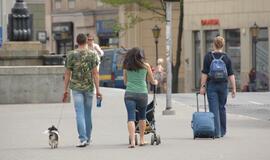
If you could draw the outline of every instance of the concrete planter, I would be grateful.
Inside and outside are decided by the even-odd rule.
[[[0,92],[1,90],[0,99],[0,104],[13,104],[34,103],[57,103],[61,102],[64,88],[63,77],[65,68],[62,66],[0,66]]]

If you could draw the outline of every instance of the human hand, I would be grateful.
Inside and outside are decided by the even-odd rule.
[[[102,94],[100,92],[96,92],[96,97],[97,99],[101,99],[102,101]]]
[[[158,85],[158,81],[156,80],[155,79],[153,85]]]
[[[234,90],[236,89],[232,90],[232,94],[231,92],[232,98],[235,98],[236,94],[236,90]]]
[[[64,101],[64,103],[68,101],[69,97],[69,92],[65,91],[67,92],[64,92],[62,100],[63,103]]]
[[[201,87],[200,90],[200,94],[203,95],[206,93],[206,88],[205,87]]]

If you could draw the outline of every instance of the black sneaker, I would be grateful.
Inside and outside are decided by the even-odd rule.
[[[87,145],[87,141],[82,141],[84,142],[80,142],[76,147],[86,147]]]

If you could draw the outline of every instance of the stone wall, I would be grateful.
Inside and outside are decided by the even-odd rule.
[[[0,88],[1,93],[0,96],[0,104],[13,104],[34,103],[57,103],[61,102],[64,85],[63,81],[64,71],[65,70],[63,66],[0,66],[0,83],[1,81]]]

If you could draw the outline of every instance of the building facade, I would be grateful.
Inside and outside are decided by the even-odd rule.
[[[270,17],[270,1],[266,0],[215,0],[186,0],[184,5],[185,9],[183,47],[184,45],[184,58],[188,63],[184,63],[185,67],[185,81],[184,86],[186,93],[200,88],[200,77],[204,55],[212,49],[212,42],[215,36],[220,35],[225,38],[226,44],[224,51],[231,57],[233,69],[236,77],[236,81],[238,90],[242,90],[247,87],[249,80],[249,73],[252,68],[256,68],[256,91],[269,91],[269,82],[270,60],[269,51],[270,21],[265,17]]]
[[[139,17],[144,19],[144,20],[125,31],[124,32],[120,32],[119,41],[120,46],[123,46],[127,48],[140,47],[144,49],[145,55],[147,61],[150,65],[155,66],[156,64],[156,57],[164,59],[163,67],[167,68],[166,67],[166,25],[164,19],[159,19],[162,17],[148,10],[142,9],[135,5],[131,6],[120,6],[119,11],[119,24],[126,24],[129,20],[129,14]],[[179,8],[179,3],[174,2],[172,9],[172,41],[173,45],[172,52],[173,62],[175,62],[177,46],[178,31],[179,15],[180,17]],[[185,66],[181,65],[178,79],[179,79],[178,92],[184,92],[184,74]],[[160,29],[160,36],[158,39],[157,47],[159,49],[157,50],[158,54],[156,52],[155,39],[153,36],[152,30],[156,24]],[[153,1],[153,4],[159,7],[160,3],[159,1]],[[182,53],[181,58],[181,64],[183,64],[184,55]],[[160,17],[156,19],[155,17]]]
[[[270,0],[265,0],[184,0],[184,26],[181,61],[181,65],[179,73],[179,92],[191,92],[199,89],[200,85],[200,77],[204,55],[212,49],[212,41],[215,36],[220,35],[224,37],[226,41],[226,45],[224,49],[232,59],[232,63],[237,83],[238,90],[242,90],[249,82],[249,73],[252,68],[256,68],[256,85],[257,91],[269,91],[269,81],[270,61],[269,50],[270,22],[266,17],[270,17]],[[166,59],[166,54],[165,23],[156,19],[150,19],[156,15],[149,11],[143,10],[136,6],[126,6],[114,7],[103,4],[100,0],[26,0],[30,12],[34,14],[34,40],[44,37],[44,32],[46,35],[44,44],[51,53],[64,54],[75,46],[75,38],[78,33],[95,33],[97,38],[96,41],[102,46],[108,47],[112,46],[117,47],[122,46],[126,48],[137,46],[144,49],[146,58],[149,63],[154,66],[156,62],[156,55],[160,58]],[[173,8],[172,19],[173,61],[175,62],[177,43],[179,15],[179,3],[173,2]],[[7,16],[10,12],[15,1],[10,1],[0,0],[1,8],[0,6],[1,16],[0,23],[2,31],[2,41],[6,40],[6,34]],[[148,20],[143,21],[137,24],[133,27],[123,32],[115,33],[113,27],[117,21],[121,24],[128,23],[128,14],[133,14]],[[152,33],[152,29],[156,24],[162,29],[158,41],[158,54],[156,53],[155,40]]]
[[[270,22],[265,17],[270,17],[270,1],[266,0],[233,0],[184,0],[184,26],[181,61],[179,77],[179,92],[191,92],[199,89],[200,85],[200,78],[204,55],[208,52],[212,50],[212,42],[215,36],[220,35],[224,37],[226,42],[224,49],[232,59],[232,64],[236,80],[238,91],[246,90],[250,80],[249,75],[252,68],[256,68],[256,91],[269,91],[269,84],[270,58],[269,53],[270,47],[269,43],[270,27]],[[136,25],[132,28],[126,31],[124,35],[120,37],[120,45],[128,47],[138,46],[144,48],[147,60],[150,64],[155,65],[156,53],[154,40],[151,29],[157,24],[161,29],[161,34],[158,45],[158,54],[159,58],[166,58],[165,41],[165,23],[154,20],[144,21]],[[128,21],[127,16],[130,12],[141,17],[148,18],[155,15],[151,12],[134,7],[132,9],[128,8],[120,7],[119,16],[119,22],[124,23]],[[179,3],[173,2],[173,18],[172,22],[173,42],[173,61],[175,61],[176,54],[179,16]],[[254,36],[254,31],[256,32]]]
[[[13,1],[1,0],[0,1],[0,48],[5,40],[6,42],[7,40],[7,30],[8,18],[8,14],[11,13],[11,8],[13,7],[14,3]]]
[[[99,0],[53,0],[47,2],[50,7],[51,17],[51,28],[52,38],[51,47],[51,51],[58,54],[65,54],[69,50],[73,49],[75,42],[76,35],[79,33],[91,33],[96,35],[98,43],[102,46],[118,45],[118,36],[114,33],[113,28],[114,24],[117,19],[118,13],[118,9],[104,4]]]

